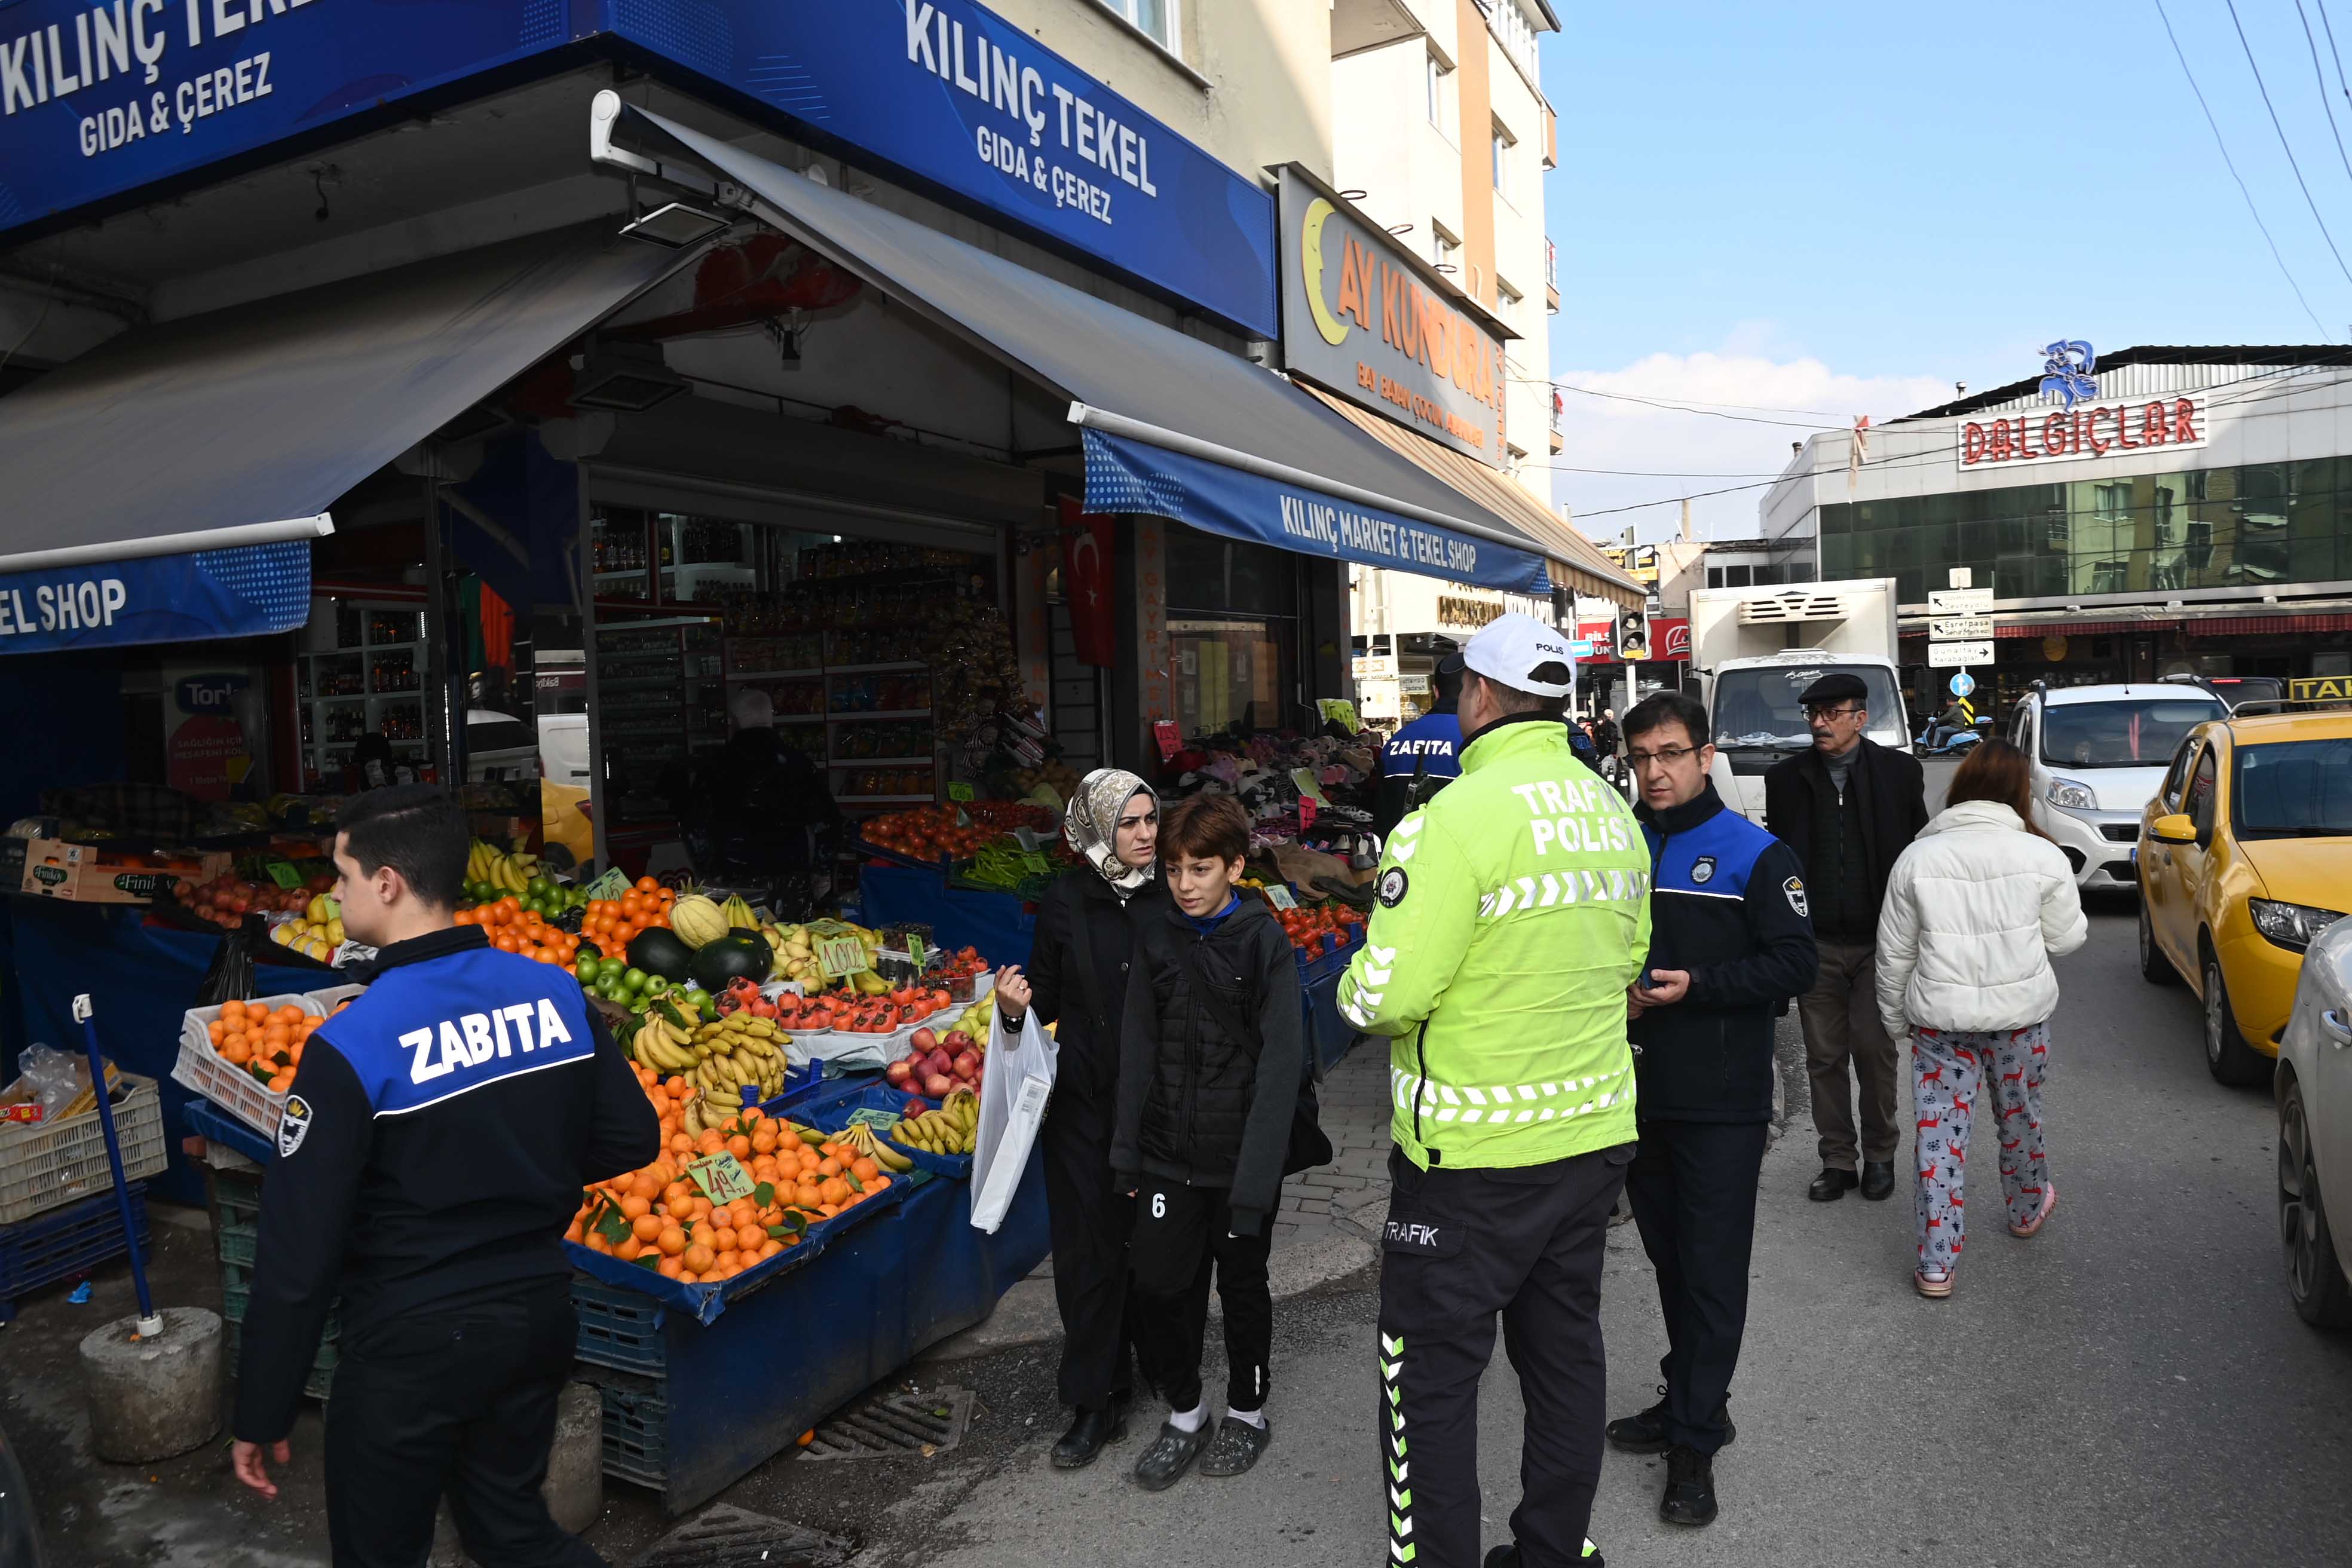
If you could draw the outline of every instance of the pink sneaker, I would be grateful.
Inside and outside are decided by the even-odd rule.
[[[1952,1274],[1949,1269],[1921,1267],[1915,1271],[1915,1286],[1920,1295],[1926,1298],[1938,1300],[1947,1298],[1951,1294],[1953,1287]]]
[[[2023,1225],[2011,1224],[2009,1229],[2011,1236],[2021,1238],[2030,1238],[2036,1235],[2054,1210],[2058,1200],[2058,1194],[2053,1183],[2045,1180],[2042,1206],[2034,1217]]]

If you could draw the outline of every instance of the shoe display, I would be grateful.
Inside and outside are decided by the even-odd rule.
[[[1895,1185],[1894,1168],[1891,1162],[1865,1162],[1859,1181],[1861,1195],[1866,1200],[1878,1201],[1885,1199],[1892,1194]]]
[[[2021,1238],[2030,1238],[2037,1234],[2056,1206],[2058,1195],[2054,1184],[2045,1180],[2042,1206],[2038,1214],[2022,1226],[2013,1224],[2009,1226],[2011,1235]]]
[[[1211,1439],[1213,1433],[1205,1423],[1200,1430],[1187,1433],[1171,1424],[1164,1424],[1160,1433],[1140,1457],[1133,1471],[1134,1479],[1147,1490],[1157,1492],[1172,1486],[1191,1466]]]
[[[1076,1469],[1091,1464],[1108,1444],[1124,1439],[1128,1433],[1125,1405],[1116,1404],[1107,1410],[1079,1410],[1068,1429],[1051,1450],[1051,1463],[1055,1468]]]
[[[1859,1179],[1854,1172],[1835,1167],[1825,1166],[1808,1189],[1808,1197],[1816,1202],[1829,1202],[1841,1199],[1846,1191],[1859,1185]]]
[[[1665,1522],[1702,1527],[1716,1519],[1718,1510],[1713,1485],[1711,1458],[1682,1445],[1667,1449],[1668,1477],[1659,1507],[1659,1516]]]
[[[1665,1414],[1664,1385],[1657,1385],[1660,1401],[1636,1414],[1610,1422],[1604,1430],[1611,1445],[1623,1452],[1640,1454],[1663,1452],[1670,1446],[1664,1432]],[[1724,1447],[1736,1441],[1736,1427],[1727,1415],[1727,1404],[1718,1409],[1717,1417],[1725,1428]]]
[[[1221,1421],[1215,1435],[1203,1452],[1200,1463],[1201,1474],[1211,1477],[1229,1477],[1243,1474],[1252,1468],[1271,1443],[1270,1425],[1259,1426],[1227,1416]]]

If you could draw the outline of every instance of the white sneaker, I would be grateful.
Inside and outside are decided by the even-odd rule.
[[[1942,1299],[1949,1296],[1953,1289],[1951,1273],[1948,1268],[1921,1267],[1915,1271],[1915,1286],[1920,1295],[1931,1299]]]

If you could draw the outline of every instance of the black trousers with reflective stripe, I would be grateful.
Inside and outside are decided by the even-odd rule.
[[[1626,1183],[1633,1213],[1655,1272],[1669,1349],[1660,1364],[1666,1389],[1664,1430],[1668,1440],[1710,1455],[1722,1447],[1727,1429],[1717,1417],[1727,1396],[1743,1341],[1760,1165],[1769,1131],[1769,1123],[1716,1123],[1644,1120]]]
[[[1399,1152],[1390,1158],[1392,1192],[1383,1246],[1381,1318],[1381,1470],[1391,1537],[1389,1562],[1418,1568],[1480,1568],[1482,1504],[1476,1458],[1478,1384],[1492,1354],[1497,1317],[1522,1393],[1521,1500],[1510,1518],[1524,1568],[1571,1568],[1580,1563],[1601,1465],[1606,1362],[1599,1315],[1604,1237],[1634,1146],[1630,1143],[1550,1163],[1511,1170],[1417,1169]]]

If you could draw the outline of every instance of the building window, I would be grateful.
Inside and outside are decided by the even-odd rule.
[[[1709,567],[1707,570],[1708,588],[1719,588],[1723,586],[1724,569],[1720,567]]]
[[[1492,184],[1496,195],[1508,199],[1511,189],[1509,175],[1515,141],[1506,128],[1497,121],[1493,127],[1491,142],[1492,153]]]
[[[1447,95],[1447,79],[1453,68],[1441,58],[1433,51],[1426,56],[1426,113],[1430,123],[1443,132],[1447,128],[1446,102]]]
[[[1496,279],[1497,297],[1497,312],[1507,322],[1516,327],[1518,323],[1518,310],[1523,300],[1522,294],[1499,277]]]
[[[1098,0],[1099,4],[1121,17],[1171,53],[1181,57],[1179,20],[1179,0]]]
[[[1751,567],[1744,564],[1722,568],[1723,582],[1722,585],[1727,587],[1751,586]]]
[[[1431,223],[1432,237],[1431,261],[1439,270],[1450,273],[1456,272],[1460,241],[1447,231],[1433,216]]]

